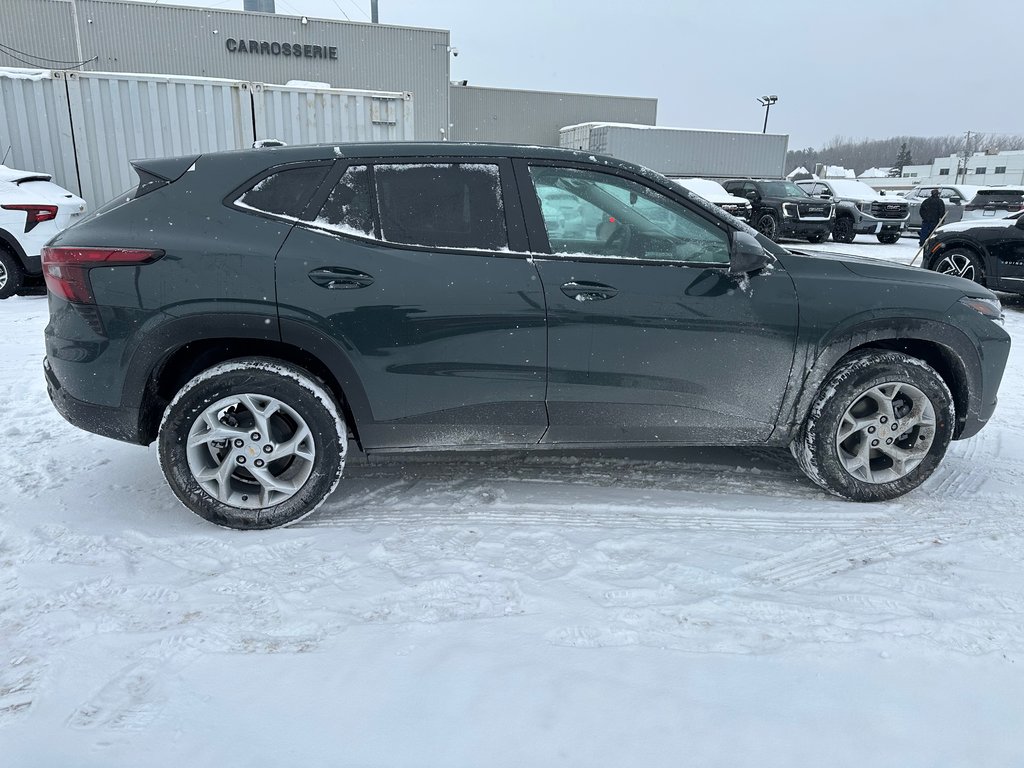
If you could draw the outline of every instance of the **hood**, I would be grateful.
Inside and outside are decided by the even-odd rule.
[[[944,224],[933,230],[933,235],[944,232],[963,232],[978,229],[998,229],[1007,228],[1015,226],[1017,222],[1017,218],[977,218]]]
[[[812,253],[801,251],[792,251],[797,255],[808,258],[820,258],[840,263],[851,272],[861,277],[898,282],[907,282],[949,288],[956,288],[966,294],[977,296],[984,296],[990,294],[988,290],[973,281],[927,270],[920,267],[881,261],[877,259],[830,252],[816,251]]]

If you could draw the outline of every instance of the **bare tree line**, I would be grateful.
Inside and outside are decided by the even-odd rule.
[[[787,173],[800,165],[813,172],[816,163],[841,166],[855,170],[858,174],[871,167],[889,167],[897,164],[901,148],[905,144],[910,157],[909,165],[930,164],[936,158],[947,157],[952,154],[990,150],[1024,150],[1024,136],[988,133],[971,133],[969,148],[966,135],[930,137],[899,136],[882,139],[855,140],[849,137],[837,136],[828,141],[820,150],[813,148],[788,151],[787,156]]]

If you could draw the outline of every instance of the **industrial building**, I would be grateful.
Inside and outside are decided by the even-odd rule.
[[[9,165],[52,173],[57,181],[96,206],[132,183],[131,159],[242,148],[257,140],[277,139],[292,143],[359,141],[485,141],[572,147],[560,133],[565,126],[594,125],[592,150],[640,163],[670,175],[737,176],[781,176],[788,137],[723,131],[632,130],[656,126],[658,104],[655,98],[492,88],[450,79],[450,31],[277,14],[113,0],[0,0],[0,158]]]
[[[415,139],[427,141],[455,139],[558,144],[558,127],[591,119],[655,124],[657,99],[456,87],[450,83],[450,31],[274,14],[107,0],[1,0],[0,9],[0,67],[40,67],[91,72],[136,73],[206,77],[281,85],[294,81],[326,83],[335,88],[410,93],[415,104]]]

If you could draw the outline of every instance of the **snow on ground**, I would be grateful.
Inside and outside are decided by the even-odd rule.
[[[295,528],[249,534],[217,529],[182,509],[161,480],[154,451],[89,435],[66,424],[48,404],[40,371],[46,299],[31,296],[0,302],[5,364],[0,379],[0,470],[7,483],[0,505],[0,760],[3,766],[597,766],[1004,766],[1024,764],[1024,706],[1024,352],[1014,347],[994,421],[978,437],[952,445],[945,463],[921,490],[894,502],[863,506],[827,496],[803,477],[787,452],[761,449],[518,454],[355,461],[326,507]],[[853,246],[818,246],[910,260],[914,241],[883,247],[860,237]],[[1024,335],[1024,300],[1004,296],[1010,334]]]

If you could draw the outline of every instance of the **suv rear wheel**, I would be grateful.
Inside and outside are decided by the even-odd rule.
[[[898,352],[871,350],[852,355],[840,363],[821,388],[798,439],[790,446],[802,469],[817,484],[831,493],[857,501],[879,501],[892,499],[913,490],[930,476],[942,458],[952,437],[955,415],[950,391],[938,373],[920,360]]]
[[[24,273],[18,260],[5,246],[0,245],[0,299],[5,299],[16,294],[20,289],[24,281]]]
[[[314,511],[337,486],[343,470],[347,448],[347,430],[334,399],[320,383],[300,368],[270,359],[254,358],[225,362],[208,369],[188,382],[166,408],[159,430],[160,465],[173,492],[186,507],[210,522],[236,529],[269,528],[294,523]]]

